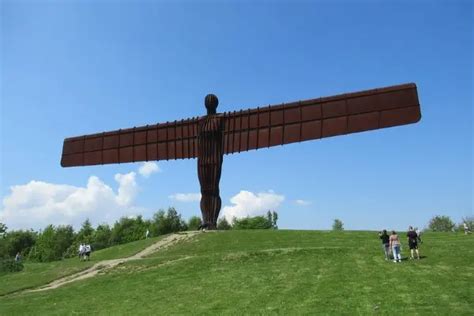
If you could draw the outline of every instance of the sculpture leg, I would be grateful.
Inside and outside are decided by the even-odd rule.
[[[217,195],[207,192],[202,192],[202,195],[200,205],[201,210],[203,218],[203,222],[207,224],[209,229],[217,229],[217,220],[221,206],[221,198]]]
[[[201,188],[201,199],[200,206],[204,223],[208,225],[209,229],[217,229],[217,221],[221,207],[221,201],[219,187],[219,183],[221,172],[222,160],[217,163],[213,164],[198,164],[198,172]]]

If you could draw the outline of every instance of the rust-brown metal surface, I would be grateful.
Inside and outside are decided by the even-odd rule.
[[[418,122],[421,118],[420,107],[415,83],[391,87],[316,99],[308,100],[229,113],[224,113],[225,120],[224,153],[227,154],[315,139],[365,131]]]
[[[64,167],[133,162],[144,161],[197,158],[197,152],[198,118],[191,118],[191,119],[133,128],[119,130],[65,139],[63,149],[61,164]]]
[[[223,118],[218,115],[208,115],[200,121],[199,127],[198,148],[198,174],[201,190],[201,198],[200,205],[203,221],[209,229],[215,229],[221,205],[221,201],[219,188],[223,159]]]
[[[412,83],[389,87],[265,107],[217,114],[216,110],[218,103],[217,97],[213,95],[206,96],[205,101],[208,115],[200,117],[154,125],[114,131],[65,139],[63,149],[61,164],[64,167],[160,160],[198,158],[198,175],[201,188],[201,209],[204,223],[211,229],[215,228],[221,205],[219,193],[219,184],[224,154],[228,154],[262,148],[395,126],[416,123],[421,119],[421,114],[416,85]]]
[[[418,122],[421,118],[420,107],[415,83],[315,99],[220,114],[223,118],[224,136],[224,154],[228,154],[255,149],[370,130]],[[199,121],[204,117],[126,129],[65,139],[62,154],[61,165],[65,167],[161,160],[198,158],[197,142]]]

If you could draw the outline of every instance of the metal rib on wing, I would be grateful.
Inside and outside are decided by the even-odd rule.
[[[224,113],[225,121],[224,153],[228,154],[255,149],[334,136],[414,123],[418,122],[421,117],[419,101],[415,84],[411,83],[389,87],[327,97],[234,112]]]
[[[63,150],[61,164],[64,167],[133,162],[140,161],[197,158],[197,146],[198,118],[191,118],[191,119],[144,126],[70,138],[64,140]]]

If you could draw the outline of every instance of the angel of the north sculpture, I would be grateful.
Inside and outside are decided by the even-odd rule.
[[[231,154],[250,150],[371,130],[414,123],[420,121],[421,115],[416,85],[411,83],[401,85],[308,100],[223,113],[217,113],[218,99],[211,93],[204,98],[207,115],[174,121],[64,139],[61,166],[66,167],[148,161],[197,158],[198,177],[201,189],[201,200],[200,205],[203,223],[211,229],[215,229],[221,206],[219,184],[224,154]]]

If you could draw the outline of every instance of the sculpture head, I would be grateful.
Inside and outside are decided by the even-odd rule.
[[[218,99],[216,95],[212,94],[208,94],[205,98],[205,106],[207,110],[207,114],[209,115],[212,114],[216,114],[216,110],[218,105]]]

